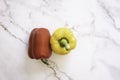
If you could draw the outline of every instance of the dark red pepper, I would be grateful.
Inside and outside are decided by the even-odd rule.
[[[33,29],[30,35],[29,42],[28,53],[30,58],[35,59],[46,59],[50,57],[52,52],[51,50],[50,43],[50,37],[51,37],[49,32],[48,29],[44,28],[36,28],[34,29]]]

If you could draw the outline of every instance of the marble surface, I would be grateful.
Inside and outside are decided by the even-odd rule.
[[[120,80],[120,0],[0,0],[0,56],[0,80]],[[74,33],[77,39],[77,47],[67,55],[61,56],[62,55],[57,55],[53,53],[49,60],[50,66],[45,65],[39,60],[34,60],[29,58],[27,53],[28,45],[28,41],[31,30],[36,27],[44,27],[49,29],[51,34],[58,28],[65,26],[71,29]]]

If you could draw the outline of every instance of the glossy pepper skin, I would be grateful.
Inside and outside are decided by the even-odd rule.
[[[30,35],[29,41],[28,54],[30,58],[35,59],[46,59],[50,57],[51,55],[51,51],[52,53],[50,43],[50,38],[51,36],[48,29],[44,28],[36,28],[34,29],[33,29]]]
[[[63,54],[61,55],[69,53],[70,51],[76,47],[76,39],[73,34],[71,30],[65,27],[64,27],[57,29],[53,34],[51,37],[50,41],[51,47],[54,52],[58,54]]]

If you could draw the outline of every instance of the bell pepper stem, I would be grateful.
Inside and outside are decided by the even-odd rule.
[[[49,65],[48,60],[43,58],[41,60],[44,64]]]
[[[70,45],[68,43],[66,39],[61,39],[60,42],[61,46],[62,44],[68,51],[70,49]]]

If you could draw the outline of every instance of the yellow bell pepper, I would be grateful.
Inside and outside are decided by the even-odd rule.
[[[51,47],[54,52],[58,54],[66,54],[70,52],[70,51],[76,47],[76,39],[73,34],[71,30],[65,27],[64,27],[57,29],[53,34],[51,37],[50,41]]]

